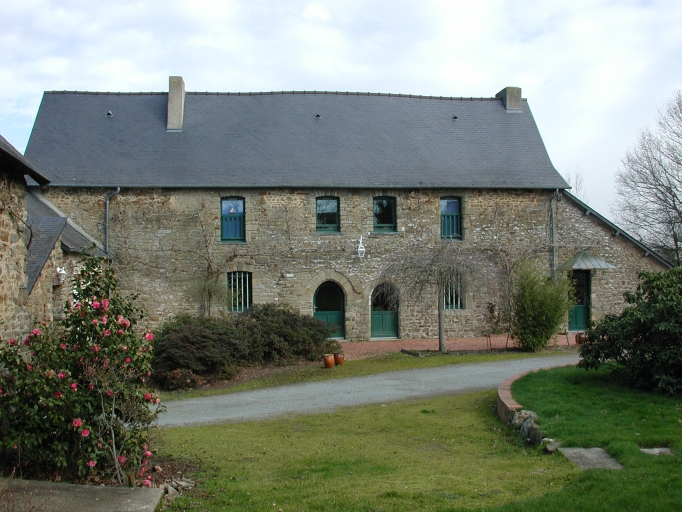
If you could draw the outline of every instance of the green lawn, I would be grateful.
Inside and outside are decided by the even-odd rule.
[[[342,409],[337,412],[268,421],[187,428],[164,429],[159,445],[163,453],[185,458],[196,456],[205,469],[199,489],[173,503],[171,510],[201,510],[278,511],[379,511],[450,510],[454,507],[485,508],[515,500],[537,497],[552,489],[562,489],[578,471],[562,457],[545,455],[525,447],[504,428],[494,414],[496,392],[488,391],[434,399]]]
[[[373,358],[345,362],[342,366],[326,369],[321,364],[293,366],[264,378],[246,381],[224,388],[213,389],[209,388],[184,390],[171,392],[161,392],[161,398],[164,402],[182,399],[231,393],[259,388],[351,377],[355,377],[394,371],[442,366],[452,364],[465,364],[557,355],[557,351],[553,348],[539,353],[526,353],[517,351],[470,353],[435,354],[424,357],[415,357],[399,353],[392,353]],[[576,351],[562,348],[560,353],[568,353]]]
[[[563,491],[549,494],[539,499],[499,508],[504,511],[555,510],[613,511],[617,510],[640,511],[673,511],[682,509],[682,396],[660,396],[627,388],[609,379],[604,372],[588,372],[575,368],[562,368],[528,375],[514,384],[512,391],[518,402],[541,415],[538,422],[550,436],[562,440],[565,446],[580,447],[602,447],[626,467],[621,471],[593,470],[583,472]],[[652,456],[641,453],[639,447],[671,447],[675,456]]]

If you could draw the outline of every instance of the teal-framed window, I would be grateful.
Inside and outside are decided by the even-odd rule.
[[[340,222],[339,199],[338,197],[318,197],[316,200],[316,231],[321,232],[340,232]]]
[[[238,197],[221,198],[221,240],[229,242],[241,242],[245,241],[245,228],[244,205],[244,198]]]
[[[463,239],[462,232],[461,198],[449,197],[451,198],[441,198],[440,201],[441,225],[441,238]]]
[[[396,214],[396,202],[394,197],[375,197],[373,201],[374,232],[395,232],[397,229]]]
[[[463,309],[462,292],[462,285],[461,274],[458,273],[454,281],[445,285],[443,289],[443,309],[448,310],[456,310]]]
[[[229,299],[230,311],[237,312],[244,311],[250,309],[252,305],[252,281],[250,272],[240,271],[227,273],[227,286],[229,294]]]

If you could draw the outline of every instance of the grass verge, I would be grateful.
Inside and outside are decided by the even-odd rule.
[[[349,408],[329,413],[260,422],[166,429],[158,443],[161,452],[187,458],[198,457],[205,470],[200,489],[173,502],[169,510],[312,511],[375,511],[452,510],[456,508],[486,508],[516,500],[537,497],[552,489],[562,489],[578,471],[561,456],[549,456],[521,445],[516,436],[501,426],[495,415],[495,391],[483,392],[424,400]]]
[[[514,396],[524,407],[539,413],[538,422],[549,436],[562,441],[565,447],[602,447],[624,465],[624,470],[591,470],[580,473],[563,491],[550,493],[540,498],[502,507],[495,510],[514,511],[552,511],[573,510],[606,511],[620,510],[637,511],[679,511],[682,500],[682,396],[663,396],[630,389],[610,379],[605,372],[588,372],[575,368],[560,368],[531,374],[516,382],[512,389]],[[639,448],[668,447],[674,451],[674,456],[653,456],[642,453]]]
[[[369,375],[402,370],[428,368],[453,364],[466,364],[510,360],[557,355],[557,351],[552,349],[537,353],[531,353],[516,351],[500,351],[473,353],[465,352],[442,354],[434,354],[423,357],[415,357],[399,353],[391,353],[369,359],[347,361],[344,365],[328,369],[323,368],[321,364],[290,366],[262,378],[254,379],[224,387],[212,388],[213,387],[174,391],[161,391],[161,398],[163,402],[237,392],[262,388]],[[561,349],[562,354],[576,351]]]

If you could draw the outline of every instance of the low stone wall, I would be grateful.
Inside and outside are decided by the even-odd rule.
[[[514,428],[519,430],[521,436],[531,444],[538,445],[542,444],[545,434],[541,429],[534,421],[537,416],[535,412],[524,410],[521,405],[514,398],[511,392],[511,388],[514,382],[532,372],[525,372],[511,377],[503,381],[498,387],[498,395],[497,408],[498,416],[503,423],[509,424]],[[548,367],[543,369],[548,369],[574,365],[570,364],[556,367]],[[532,371],[537,373],[541,369]]]

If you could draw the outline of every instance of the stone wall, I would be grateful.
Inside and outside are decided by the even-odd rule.
[[[26,307],[28,300],[26,285],[25,263],[26,259],[26,232],[28,228],[20,221],[26,218],[24,198],[26,184],[22,176],[16,177],[14,173],[10,174],[0,170],[0,328],[0,340],[6,340],[13,337],[21,337],[27,333],[30,324]]]
[[[67,254],[62,250],[58,241],[52,251],[44,267],[29,296],[27,311],[32,324],[41,321],[51,322],[61,320],[64,316],[63,312],[64,306],[70,295],[70,282],[79,264],[79,256]],[[65,268],[67,274],[63,282],[59,281],[57,267]]]
[[[549,271],[551,264],[550,191],[468,190],[235,190],[229,189],[125,190],[111,200],[108,237],[123,292],[140,294],[139,304],[147,310],[149,328],[180,312],[197,312],[198,304],[188,298],[187,290],[210,266],[225,283],[227,272],[238,270],[252,272],[253,303],[279,302],[289,304],[304,313],[312,314],[314,293],[320,284],[330,279],[342,287],[346,301],[346,339],[369,339],[371,331],[371,293],[379,282],[384,268],[408,252],[425,254],[443,244],[453,244],[460,255],[464,278],[464,309],[445,311],[447,337],[478,336],[493,329],[489,306],[503,308],[510,269],[520,257],[532,258]],[[628,242],[610,235],[609,230],[563,199],[557,206],[557,239],[560,264],[580,250],[586,250],[618,266],[617,272],[597,271],[593,281],[595,315],[620,308],[623,292],[636,282],[636,270],[659,267]],[[110,190],[52,188],[45,195],[96,239],[104,242],[104,200]],[[437,336],[437,297],[434,290],[420,297],[400,296],[399,336],[403,338],[432,338]],[[220,242],[220,198],[232,196],[245,198],[246,241],[241,243]],[[464,241],[440,240],[440,197],[462,197]],[[340,233],[316,233],[316,196],[334,196],[340,199]],[[391,196],[396,198],[397,230],[394,234],[373,232],[373,196]],[[359,259],[356,248],[362,234],[367,256]]]

